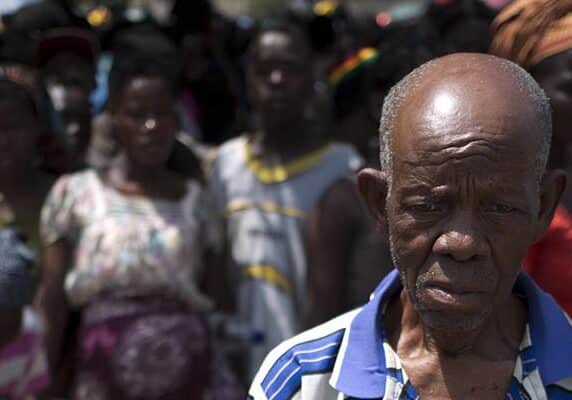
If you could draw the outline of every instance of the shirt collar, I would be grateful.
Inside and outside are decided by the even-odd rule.
[[[371,299],[353,319],[346,333],[334,371],[331,384],[336,390],[349,396],[361,398],[379,398],[384,396],[387,370],[383,348],[383,330],[380,324],[382,319],[378,318],[382,306],[396,294],[401,291],[402,286],[398,272],[395,269],[386,276],[375,290]],[[528,318],[531,340],[536,350],[538,368],[544,385],[551,384],[572,375],[572,325],[563,312],[551,296],[542,291],[526,273],[520,273],[515,284],[515,291],[524,295],[529,308]]]
[[[382,281],[374,292],[371,299],[354,318],[344,336],[344,341],[348,341],[346,345],[342,342],[341,355],[336,362],[334,373],[331,384],[338,391],[350,396],[360,398],[381,398],[385,392],[385,383],[387,372],[382,343],[383,339],[380,335],[378,314],[381,310],[381,306],[386,303],[391,297],[401,291],[402,287],[398,272],[394,269]]]
[[[566,378],[572,376],[572,324],[564,312],[557,304],[553,297],[540,289],[532,279],[525,273],[520,273],[515,284],[515,292],[523,294],[528,304],[529,317],[528,319],[531,341],[535,348],[538,368],[542,381],[545,386]]]

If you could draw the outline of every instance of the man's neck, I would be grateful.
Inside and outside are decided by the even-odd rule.
[[[509,300],[507,306],[512,308],[510,312],[503,306],[477,329],[471,330],[461,330],[456,328],[436,330],[427,328],[404,291],[403,292],[389,303],[384,323],[387,327],[388,341],[396,353],[405,372],[420,398],[435,398],[447,400],[471,398],[469,399],[495,400],[503,398],[512,378],[526,319],[524,305],[514,297]]]
[[[275,161],[277,158],[283,162],[306,153],[318,147],[321,143],[320,139],[316,133],[311,131],[307,124],[300,121],[294,121],[287,124],[279,124],[263,123],[260,128],[253,134],[251,143],[254,154],[266,161]]]
[[[457,358],[467,356],[487,360],[500,360],[513,359],[518,350],[522,337],[526,320],[525,306],[515,297],[510,298],[494,312],[484,320],[481,325],[472,329],[461,329],[457,326],[446,329],[433,329],[425,324],[404,290],[399,297],[394,299],[388,306],[387,320],[388,330],[388,339],[398,355],[406,357],[415,354],[437,354],[441,357]]]

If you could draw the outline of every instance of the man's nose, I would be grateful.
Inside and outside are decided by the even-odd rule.
[[[153,131],[157,126],[157,120],[154,118],[147,118],[144,123],[144,127],[145,131]]]
[[[487,242],[476,218],[472,216],[470,212],[466,211],[455,213],[439,235],[433,245],[433,252],[437,254],[448,256],[459,262],[470,261],[477,258],[488,256],[490,251]]]
[[[270,82],[274,85],[278,85],[282,83],[284,79],[284,74],[282,70],[278,69],[274,69],[270,74]]]
[[[70,121],[65,127],[66,133],[68,137],[75,137],[79,134],[80,130],[80,125],[78,122],[74,121]]]

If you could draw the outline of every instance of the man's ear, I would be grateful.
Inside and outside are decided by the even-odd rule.
[[[547,230],[551,222],[557,207],[562,197],[567,185],[567,175],[565,171],[556,169],[548,172],[541,183],[540,192],[540,205],[537,220],[537,225],[534,239],[537,241],[541,239]]]
[[[386,199],[388,191],[388,181],[385,173],[371,168],[366,168],[359,172],[358,177],[358,187],[363,199],[367,205],[370,212],[376,222],[377,228],[385,234],[387,231],[386,204]]]

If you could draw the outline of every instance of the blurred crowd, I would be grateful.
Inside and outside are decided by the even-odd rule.
[[[267,351],[292,335],[366,302],[377,283],[393,267],[385,233],[370,221],[353,180],[358,169],[379,166],[377,128],[384,95],[407,73],[432,58],[455,52],[490,52],[520,63],[538,79],[553,101],[555,133],[551,167],[568,169],[570,154],[567,136],[571,89],[569,80],[571,40],[535,52],[540,31],[572,29],[572,6],[565,0],[526,1],[526,9],[516,9],[502,0],[432,0],[411,14],[380,8],[379,13],[354,15],[336,0],[289,1],[281,12],[261,18],[225,15],[207,0],[176,0],[172,2],[23,0],[0,3],[0,371],[0,395],[15,399],[241,399]],[[531,250],[526,262],[530,273],[571,312],[569,283],[572,278],[567,258],[572,232],[570,194],[556,216],[553,238]],[[543,4],[530,15],[523,11],[539,2]],[[510,25],[520,17],[521,26]]]

